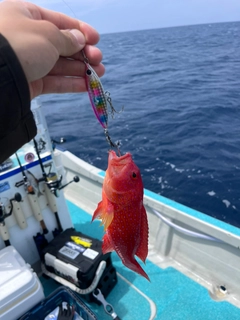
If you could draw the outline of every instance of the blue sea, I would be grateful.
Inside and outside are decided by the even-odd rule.
[[[121,153],[130,152],[141,171],[145,188],[219,219],[240,227],[240,22],[231,23],[211,24],[101,35],[99,47],[102,51],[106,72],[102,79],[104,89],[110,92],[114,106],[118,111],[124,106],[124,111],[109,119],[109,131],[113,141],[121,141]],[[107,168],[108,148],[102,128],[94,116],[87,93],[82,94],[44,95],[42,99],[43,109],[46,115],[51,137],[57,139],[63,136],[66,140],[64,147],[79,157],[103,170]]]

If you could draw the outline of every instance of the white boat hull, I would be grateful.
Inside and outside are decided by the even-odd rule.
[[[144,202],[148,216],[149,226],[149,250],[148,259],[161,268],[173,267],[206,288],[213,299],[218,301],[225,300],[233,304],[240,308],[240,289],[239,285],[240,281],[240,254],[239,250],[240,242],[240,230],[201,213],[186,207],[168,199],[162,197],[145,189]],[[104,176],[103,171],[83,161],[67,151],[63,152],[57,151],[57,157],[60,157],[67,177],[70,180],[73,175],[79,175],[80,179],[80,183],[70,185],[64,192],[66,198],[77,205],[90,214],[94,212],[98,203],[101,199],[101,193]],[[152,209],[156,210],[173,223],[192,232],[207,235],[214,239],[208,240],[187,235],[166,224],[154,214]]]

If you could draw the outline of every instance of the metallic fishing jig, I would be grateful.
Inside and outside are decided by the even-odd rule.
[[[90,65],[88,59],[82,49],[83,60],[86,66],[86,74],[85,78],[86,80],[86,84],[90,100],[93,110],[97,118],[101,125],[104,129],[105,136],[107,141],[111,147],[115,147],[119,150],[119,144],[113,143],[109,135],[107,127],[108,127],[108,103],[110,107],[110,112],[113,118],[114,113],[118,113],[113,107],[109,91],[104,91],[102,84],[98,76],[94,70]]]

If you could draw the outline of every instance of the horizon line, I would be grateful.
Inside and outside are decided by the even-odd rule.
[[[163,27],[158,27],[142,29],[127,30],[123,31],[108,32],[100,33],[100,35],[116,34],[120,33],[133,32],[146,31],[162,29],[176,28],[181,27],[188,27],[193,26],[208,25],[226,23],[233,23],[240,22],[240,20],[231,20],[233,21],[228,21],[212,22],[200,23],[192,24],[182,25],[178,25]]]

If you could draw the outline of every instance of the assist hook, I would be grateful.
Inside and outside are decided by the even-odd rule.
[[[119,155],[121,155],[120,150],[120,142],[115,143],[113,142],[112,141],[109,134],[107,129],[105,127],[104,132],[106,140],[110,146],[112,148],[116,148],[118,152]]]

